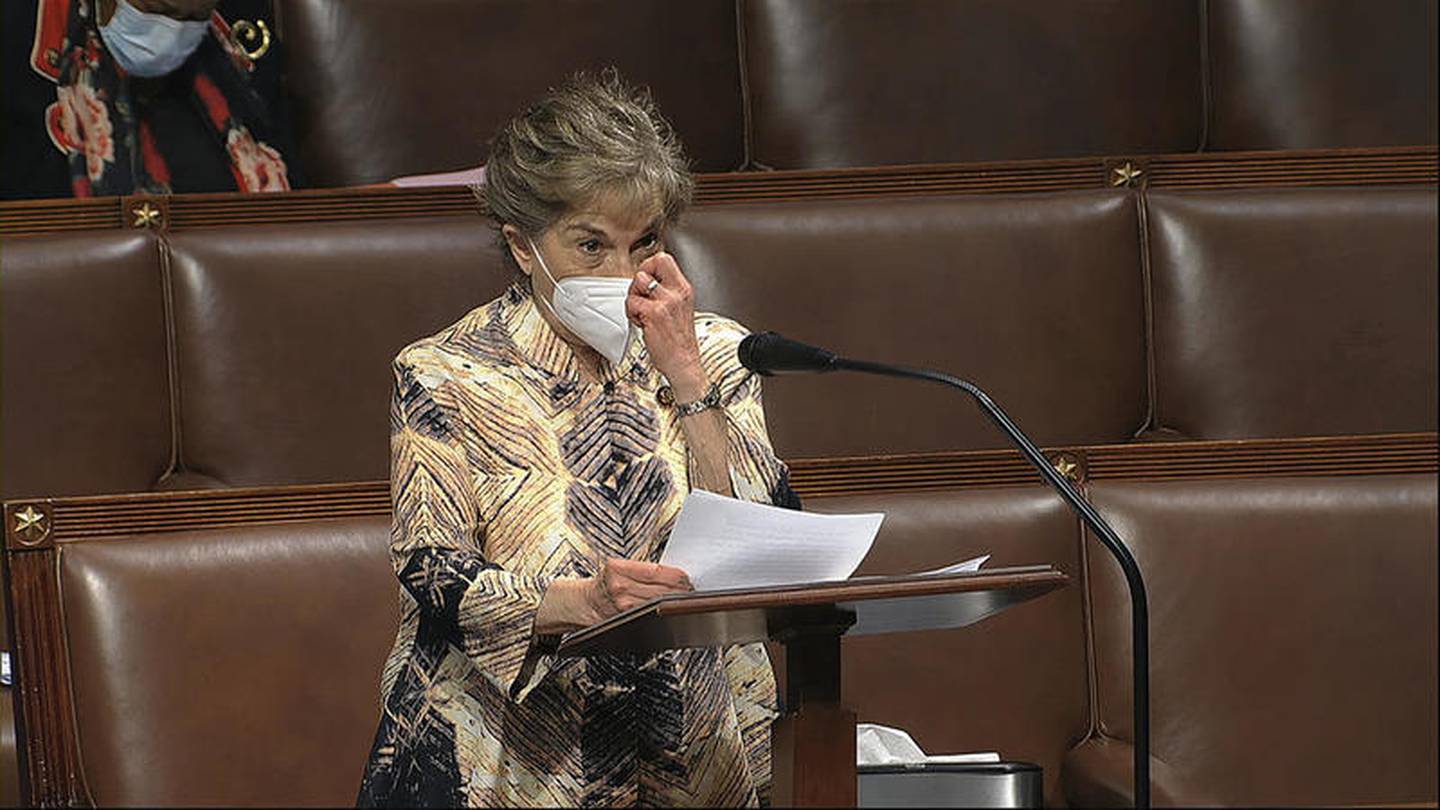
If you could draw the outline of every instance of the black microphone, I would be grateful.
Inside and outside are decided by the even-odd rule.
[[[1150,807],[1148,616],[1148,603],[1141,573],[1129,548],[1099,513],[1051,463],[1026,435],[984,391],[969,381],[936,371],[847,359],[823,349],[787,339],[774,332],[763,332],[742,338],[737,353],[740,361],[748,370],[767,376],[776,371],[802,371],[825,372],[844,370],[937,382],[966,391],[1015,446],[1042,477],[1067,503],[1114,557],[1125,575],[1131,599],[1132,625],[1134,760],[1134,785],[1136,808]]]
[[[776,372],[832,371],[837,358],[834,353],[812,346],[788,339],[772,331],[749,335],[740,341],[737,356],[744,367],[756,373],[766,376]]]

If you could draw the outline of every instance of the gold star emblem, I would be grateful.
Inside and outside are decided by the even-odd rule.
[[[1080,477],[1081,467],[1077,460],[1068,455],[1061,455],[1054,462],[1053,466],[1061,475],[1073,482],[1078,481]]]
[[[15,523],[13,530],[16,536],[22,540],[32,542],[41,539],[49,531],[45,521],[46,517],[44,513],[38,510],[32,505],[27,505],[14,513]]]
[[[146,228],[153,227],[159,224],[161,215],[161,211],[147,202],[139,205],[132,209],[133,221],[133,227],[138,228]]]
[[[1126,187],[1134,186],[1143,174],[1143,170],[1137,167],[1132,162],[1127,162],[1112,169],[1111,185],[1115,187],[1127,186]]]

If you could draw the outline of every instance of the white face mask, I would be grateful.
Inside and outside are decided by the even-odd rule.
[[[527,240],[543,271],[554,286],[553,303],[545,302],[560,322],[609,361],[612,366],[618,366],[630,341],[631,327],[626,311],[625,303],[631,283],[631,279],[599,276],[576,276],[557,281],[549,270],[534,241]],[[541,296],[535,295],[538,300],[545,301]]]
[[[153,77],[165,75],[175,70],[199,47],[209,27],[208,21],[176,20],[161,14],[142,12],[135,8],[126,0],[117,0],[115,11],[110,21],[100,28],[101,36],[115,60],[128,73],[142,77]]]

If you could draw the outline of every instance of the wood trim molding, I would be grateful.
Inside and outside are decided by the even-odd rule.
[[[948,164],[926,164],[818,170],[754,171],[697,175],[696,205],[707,205],[808,200],[874,198],[903,195],[1022,193],[1127,187],[1189,189],[1426,184],[1440,181],[1440,151],[1434,146],[1148,155]],[[339,222],[478,214],[472,191],[464,186],[401,188],[386,186],[304,190],[271,194],[218,193],[136,198],[64,199],[0,203],[0,236],[13,237],[79,230],[136,228],[135,201],[149,201],[160,214],[143,225],[161,230],[309,222]]]
[[[74,704],[57,575],[57,551],[53,547],[22,553],[7,553],[14,640],[16,742],[22,771],[22,804],[49,806],[89,806],[77,736],[74,730]],[[66,733],[29,734],[26,730],[70,730]]]
[[[14,556],[70,541],[157,532],[216,529],[250,524],[389,515],[390,505],[387,481],[125,494],[8,501],[5,505],[7,551]],[[1225,477],[1322,476],[1437,473],[1437,436],[1436,432],[1325,437],[1111,444],[1049,448],[1046,455],[1069,462],[1066,472],[1073,480],[1171,480]],[[1016,450],[979,450],[879,456],[789,460],[792,487],[803,498],[979,487],[1038,484],[1038,477]],[[28,508],[45,516],[49,524],[44,544],[17,530],[25,521],[18,515]]]

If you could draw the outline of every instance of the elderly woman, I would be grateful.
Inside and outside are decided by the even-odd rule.
[[[492,142],[483,199],[519,275],[504,295],[398,354],[392,413],[393,561],[401,586],[402,626],[383,675],[383,714],[359,797],[366,805],[754,805],[765,800],[770,782],[769,725],[774,716],[774,680],[763,646],[678,650],[652,656],[555,657],[557,638],[655,597],[691,588],[684,571],[656,563],[687,492],[695,488],[760,502],[795,505],[784,466],[770,449],[757,380],[736,362],[736,345],[746,332],[732,320],[694,311],[691,285],[664,245],[665,233],[688,203],[692,186],[680,145],[649,99],[609,74],[599,80],[577,77],[504,126]]]

